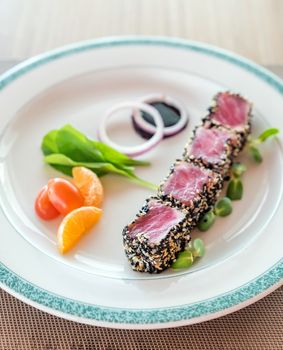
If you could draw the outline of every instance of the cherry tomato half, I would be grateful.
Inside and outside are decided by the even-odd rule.
[[[48,183],[48,197],[52,204],[61,214],[66,215],[73,210],[82,206],[84,202],[84,198],[77,187],[69,181],[62,178],[53,178]]]
[[[48,187],[46,184],[40,191],[38,195],[37,196],[35,203],[35,210],[37,214],[41,219],[46,220],[51,220],[57,217],[60,213],[54,207],[49,199],[48,194]]]

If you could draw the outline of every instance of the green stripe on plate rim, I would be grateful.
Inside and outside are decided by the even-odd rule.
[[[149,324],[164,323],[188,320],[220,312],[242,303],[262,293],[283,280],[283,258],[276,264],[264,273],[248,283],[236,289],[213,298],[196,303],[174,307],[147,309],[124,309],[103,307],[96,305],[83,303],[54,294],[40,288],[20,277],[0,262],[0,282],[14,292],[40,305],[63,313],[96,321],[126,324]],[[283,95],[283,82],[278,77],[267,70],[248,60],[227,51],[208,45],[175,38],[151,37],[114,37],[73,44],[32,58],[18,65],[2,75],[0,79],[0,91],[19,77],[40,66],[61,58],[78,53],[95,49],[118,46],[145,45],[161,46],[193,51],[216,57],[229,62],[246,70],[266,82],[276,90]]]

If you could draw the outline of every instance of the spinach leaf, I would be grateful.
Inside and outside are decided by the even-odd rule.
[[[61,153],[77,161],[98,162],[103,162],[104,158],[100,151],[92,146],[91,140],[89,140],[82,134],[72,127],[67,125],[62,128],[58,130],[56,137],[56,142],[58,149],[58,153]]]
[[[108,173],[111,172],[116,173],[127,176],[127,172],[115,167],[115,166],[110,163],[98,162],[87,162],[75,161],[68,157],[63,154],[54,154],[46,156],[45,155],[44,161],[49,164],[54,165],[58,165],[70,167],[70,168],[80,166],[88,168],[96,172],[102,173],[103,175]]]
[[[67,175],[72,175],[72,168],[76,166],[82,166],[88,168],[94,172],[99,176],[107,175],[105,174],[110,173],[114,173],[125,176],[132,180],[134,182],[140,185],[156,190],[157,186],[137,177],[131,167],[126,167],[126,166],[122,169],[118,168],[114,165],[110,163],[86,162],[79,162],[75,161],[68,157],[62,154],[57,154],[53,153],[44,157],[44,161],[57,169]]]
[[[156,186],[136,176],[134,172],[134,166],[143,166],[151,164],[145,161],[140,161],[132,159],[110,147],[102,143],[88,139],[85,135],[70,125],[66,125],[57,130],[53,130],[44,136],[41,146],[43,152],[45,156],[44,161],[49,164],[59,171],[70,176],[72,175],[72,168],[75,166],[83,166],[89,168],[99,176],[105,175],[109,173],[114,173],[125,176],[135,182],[141,185],[152,189],[156,189]]]
[[[151,164],[149,162],[136,160],[131,158],[100,142],[90,140],[86,136],[70,125],[67,124],[60,129],[49,132],[44,138],[42,144],[42,149],[45,155],[56,153],[61,153],[80,161],[104,161],[114,163],[120,167],[121,165],[132,166],[146,166]]]
[[[92,141],[94,147],[98,149],[104,156],[106,161],[112,162],[118,165],[123,164],[129,166],[146,166],[150,165],[150,163],[146,161],[141,161],[130,158],[127,156],[119,152],[105,144],[100,142],[94,141]]]
[[[44,154],[45,155],[51,154],[54,153],[58,153],[58,149],[56,141],[57,133],[59,131],[55,130],[53,130],[44,136],[44,137],[42,141],[41,147]]]

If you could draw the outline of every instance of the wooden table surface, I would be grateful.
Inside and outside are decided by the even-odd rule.
[[[206,42],[231,50],[265,65],[276,64],[283,64],[283,0],[0,0],[0,59],[5,60],[15,59],[20,60],[53,48],[76,41],[112,35],[151,35],[174,36]]]

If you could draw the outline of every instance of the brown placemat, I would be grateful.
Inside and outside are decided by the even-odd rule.
[[[196,350],[214,349],[225,350],[239,349],[252,350],[283,350],[283,286],[267,297],[248,307],[237,312],[218,319],[195,325],[170,329],[146,331],[120,330],[83,325],[52,316],[23,303],[0,289],[0,350],[89,350],[101,349],[110,350],[126,350],[165,349],[179,350],[183,349]],[[0,62],[0,71],[11,66],[13,62]],[[282,67],[274,67],[277,74],[283,72]]]
[[[97,349],[114,350],[177,349],[201,350],[210,349],[215,349],[276,350],[283,350],[283,286],[267,297],[248,307],[239,311],[221,318],[195,325],[161,330],[119,330],[82,325],[74,322],[64,320],[47,314],[25,304],[4,292],[0,290],[0,349],[7,349],[66,350],[90,350]]]

